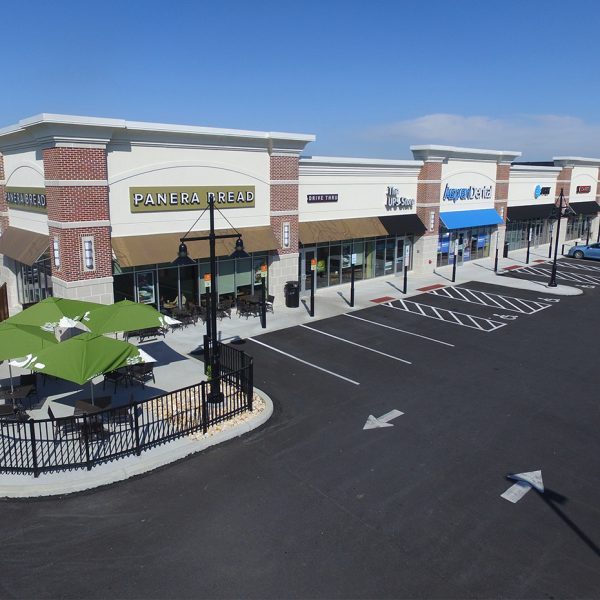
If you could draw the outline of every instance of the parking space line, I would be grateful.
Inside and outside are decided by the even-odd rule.
[[[432,338],[419,334],[401,329],[374,321],[370,320],[347,313],[344,313],[344,316],[372,324],[389,329],[410,335],[424,339],[430,341],[451,347],[455,347],[455,345],[450,343]]]
[[[563,261],[559,261],[557,265],[581,270],[589,271],[593,271],[597,272],[600,271],[600,267],[579,262]]]
[[[422,304],[408,300],[399,299],[394,301],[400,306],[391,303],[387,303],[380,305],[394,309],[458,325],[486,332],[490,332],[505,326],[507,324],[487,318],[475,316],[464,313],[441,308],[437,308],[426,304]]]
[[[265,347],[273,351],[311,367],[346,381],[355,385],[360,385],[360,383],[341,375],[304,360],[267,344],[263,342],[257,340],[251,337],[247,338],[247,339],[255,343]]]
[[[366,350],[409,365],[413,365],[410,361],[391,355],[369,347],[334,335],[314,328],[303,324],[299,326],[332,338],[361,348]]]
[[[600,284],[600,276],[595,276],[584,274],[574,274],[563,270],[559,270],[557,275],[559,278],[569,282]],[[546,268],[530,267],[523,267],[518,269],[519,273],[546,277],[551,274],[551,270]]]
[[[429,294],[456,300],[484,306],[517,312],[523,314],[533,314],[549,307],[550,304],[487,292],[459,287],[445,287],[445,288],[433,290],[428,292]]]

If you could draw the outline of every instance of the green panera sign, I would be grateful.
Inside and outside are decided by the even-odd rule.
[[[5,199],[9,208],[30,212],[47,213],[46,200],[46,193],[44,188],[33,188],[7,187],[5,190]]]
[[[182,187],[154,188],[142,187],[130,188],[130,208],[133,213],[191,210],[200,210],[207,208],[209,199],[214,199],[215,207],[220,209],[227,208],[249,208],[255,206],[255,186],[242,186],[220,187],[198,186],[200,187]]]

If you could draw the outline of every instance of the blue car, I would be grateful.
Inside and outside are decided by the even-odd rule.
[[[580,245],[572,247],[568,252],[568,256],[573,258],[580,259],[586,258],[600,260],[600,243],[595,243],[587,245]]]

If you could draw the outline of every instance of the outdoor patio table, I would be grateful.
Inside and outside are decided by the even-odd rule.
[[[16,386],[12,392],[8,389],[4,390],[0,390],[0,400],[10,400],[14,406],[16,402],[25,399],[35,388],[35,386],[30,384],[26,384],[28,385]]]
[[[29,420],[30,416],[24,411],[15,408],[13,405],[0,405],[0,419],[4,421],[17,421],[24,422]]]
[[[95,414],[111,407],[111,397],[107,396],[105,397],[101,397],[94,399],[94,403],[92,405],[91,399],[79,400],[76,401],[75,406],[74,416],[81,416],[89,414]]]

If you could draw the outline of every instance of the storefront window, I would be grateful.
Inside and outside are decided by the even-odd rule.
[[[179,299],[178,272],[178,267],[162,268],[158,270],[158,284],[159,290],[160,308],[167,307],[167,308],[177,306]],[[140,298],[139,302],[143,302],[142,298]]]
[[[227,299],[231,299],[235,298],[235,260],[224,260],[218,262],[218,296],[220,301]]]
[[[395,249],[396,243],[393,238],[388,238],[385,242],[385,249],[386,257],[385,255],[384,274],[386,275],[393,274],[394,272]]]
[[[316,266],[317,280],[317,288],[327,287],[328,283],[328,269],[329,247],[317,247],[317,262]]]
[[[17,291],[19,302],[23,305],[27,305],[38,302],[52,295],[51,272],[49,254],[47,253],[31,266],[16,262],[15,267],[17,283]]]
[[[402,273],[404,265],[404,239],[398,239],[396,243],[396,264],[395,273]]]
[[[123,300],[135,301],[134,290],[134,276],[133,272],[114,275],[113,289],[114,291],[114,301],[117,302]]]
[[[197,267],[195,265],[179,267],[180,293],[181,294],[180,303],[184,307],[188,301],[198,305],[197,292]]]
[[[351,281],[352,263],[352,243],[345,243],[341,245],[342,251],[342,283],[348,283]]]
[[[363,279],[364,275],[364,242],[360,241],[355,241],[353,244],[353,252],[355,255],[355,265],[354,270],[355,276],[355,280]]]
[[[252,294],[252,272],[253,274],[252,265],[252,258],[246,258],[244,259],[238,259],[236,266],[236,297],[250,295]]]
[[[337,285],[341,283],[341,245],[330,245],[329,268],[329,285]]]

